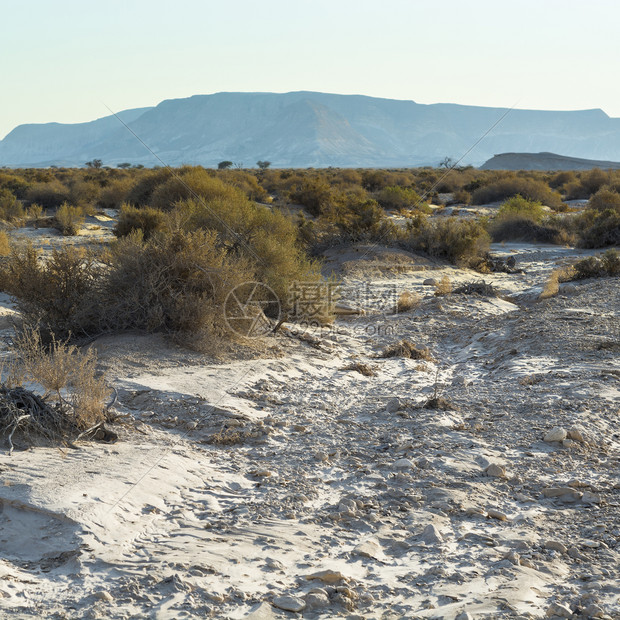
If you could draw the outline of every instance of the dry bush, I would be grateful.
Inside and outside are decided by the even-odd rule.
[[[39,329],[27,327],[15,338],[15,349],[16,357],[7,371],[3,373],[5,381],[0,389],[0,432],[8,436],[9,444],[13,450],[12,436],[16,433],[30,445],[42,439],[62,444],[83,437],[94,436],[94,432],[101,427],[106,418],[104,404],[109,392],[103,375],[97,373],[94,350],[83,352],[76,347],[54,339],[47,345],[43,344]],[[29,390],[22,388],[23,383],[29,385]]]
[[[397,302],[397,312],[399,313],[406,312],[410,310],[419,306],[421,299],[419,295],[414,292],[408,291],[403,291],[399,296]]]
[[[385,209],[391,209],[395,210],[419,208],[422,207],[422,199],[414,189],[395,186],[390,186],[382,188],[376,195],[377,202]]]
[[[10,254],[11,248],[10,244],[9,237],[5,231],[0,231],[0,257],[8,256]]]
[[[456,218],[443,218],[437,221],[430,222],[425,219],[418,219],[411,228],[409,238],[404,244],[406,249],[420,250],[432,256],[445,258],[454,263],[466,266],[474,266],[482,261],[488,252],[490,244],[490,238],[484,227],[478,222],[471,220],[463,220]]]
[[[599,248],[620,245],[620,210],[612,209],[607,209],[603,211],[599,211],[594,209],[588,209],[578,217],[575,223],[578,229],[579,243],[581,247],[590,248]]]
[[[355,371],[367,377],[377,376],[377,371],[371,366],[358,361],[359,362],[353,362],[342,368],[343,371]]]
[[[591,197],[588,204],[588,208],[603,212],[608,209],[614,210],[620,213],[620,193],[607,188],[601,188]]]
[[[452,283],[447,275],[444,275],[441,279],[435,286],[435,296],[444,296],[452,294],[453,288]]]
[[[0,189],[0,219],[9,222],[15,222],[24,219],[24,210],[21,204],[13,193],[8,189]]]
[[[121,207],[118,219],[114,229],[114,234],[118,237],[122,237],[138,230],[142,231],[143,238],[146,240],[155,233],[166,229],[166,218],[164,213],[160,210],[148,207],[142,207],[138,208],[124,203]]]
[[[73,206],[65,202],[57,210],[54,217],[54,227],[58,229],[64,236],[72,236],[77,235],[84,224],[85,218],[83,209],[80,207]]]
[[[40,325],[43,330],[53,334],[60,338],[67,338],[70,334],[80,336],[92,333],[96,326],[98,313],[102,311],[102,300],[97,298],[97,288],[101,275],[101,266],[94,255],[80,249],[68,246],[60,249],[55,248],[47,260],[41,260],[39,252],[30,245],[23,247],[13,247],[9,256],[0,269],[0,280],[3,289],[16,299],[17,307],[27,324]]]
[[[573,264],[574,275],[572,279],[581,279],[607,277],[612,277],[620,275],[620,254],[617,250],[611,249],[600,255],[584,258]]]
[[[402,357],[417,360],[433,361],[433,358],[428,347],[420,347],[405,339],[388,346],[382,351],[380,356],[381,358]]]
[[[553,270],[544,285],[543,290],[539,296],[539,299],[542,300],[551,298],[557,295],[559,291],[559,275],[558,270]]]
[[[464,284],[454,289],[452,292],[456,294],[477,295],[487,297],[498,297],[498,293],[495,287],[491,284],[481,281],[472,281]]]
[[[126,177],[113,180],[100,191],[96,203],[98,207],[106,209],[118,209],[126,200],[135,183],[131,176]]]
[[[560,194],[551,190],[547,184],[540,180],[524,177],[519,177],[511,175],[504,178],[481,187],[475,190],[472,195],[472,204],[479,205],[502,200],[518,195],[533,201],[537,201],[549,207],[558,207],[563,203]]]
[[[56,179],[54,179],[48,182],[35,183],[26,190],[26,200],[30,203],[36,202],[46,209],[55,208],[59,207],[64,203],[70,201],[70,196],[69,189],[63,183]]]

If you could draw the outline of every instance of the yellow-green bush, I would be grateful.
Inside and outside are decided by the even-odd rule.
[[[118,237],[126,236],[133,232],[140,230],[145,240],[152,236],[156,232],[164,230],[166,226],[166,215],[160,210],[147,207],[134,207],[125,203],[121,207],[117,223],[114,229],[114,233]]]

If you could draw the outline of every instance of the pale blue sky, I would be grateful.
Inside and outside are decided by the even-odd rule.
[[[104,103],[114,110],[158,104],[161,100],[222,91],[270,91],[313,90],[415,100],[420,103],[450,102],[477,105],[569,110],[600,107],[611,116],[620,117],[620,36],[620,3],[615,0],[423,0],[111,0],[92,2],[72,0],[0,0],[0,50],[2,62],[0,100],[0,139],[18,124],[29,122],[80,122],[108,115]]]

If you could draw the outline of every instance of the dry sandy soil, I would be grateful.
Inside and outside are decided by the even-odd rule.
[[[563,285],[557,298],[536,301],[551,268],[583,252],[551,246],[508,244],[492,248],[497,255],[513,255],[525,273],[483,276],[503,293],[501,298],[459,294],[437,298],[425,280],[447,275],[454,284],[483,279],[480,275],[406,253],[359,246],[331,253],[325,266],[343,275],[342,303],[366,307],[366,315],[340,317],[333,326],[296,337],[294,325],[258,343],[259,356],[222,363],[175,347],[160,337],[137,334],[102,337],[92,344],[119,395],[116,410],[131,415],[131,423],[113,428],[120,436],[116,444],[80,443],[79,449],[43,447],[0,452],[0,616],[20,618],[439,618],[620,618],[620,320],[620,280],[616,278]],[[382,348],[404,338],[430,349],[432,359],[381,358]],[[418,307],[397,315],[392,312],[394,298],[407,289],[422,297]],[[4,297],[1,321],[3,341],[11,335],[12,304]]]

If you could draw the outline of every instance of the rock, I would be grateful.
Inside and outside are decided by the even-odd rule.
[[[394,469],[401,470],[408,470],[413,468],[414,466],[413,462],[409,459],[405,458],[401,458],[396,461],[393,465]]]
[[[569,607],[565,605],[558,603],[552,603],[546,610],[546,617],[552,617],[554,616],[562,618],[572,618],[573,614]]]
[[[467,515],[476,516],[486,516],[486,513],[487,514],[485,510],[477,506],[470,506],[466,508],[465,507],[465,512]]]
[[[561,496],[574,494],[576,492],[573,488],[569,487],[547,487],[542,490],[543,497],[552,498],[561,497]]]
[[[508,520],[508,516],[504,513],[498,510],[494,509],[488,509],[487,513],[488,517],[497,519],[502,521],[506,521]]]
[[[583,561],[587,560],[586,556],[582,554],[578,548],[574,546],[573,546],[569,548],[568,548],[567,552],[569,556],[569,557]]]
[[[432,464],[430,460],[426,457],[420,457],[416,462],[416,466],[421,469],[425,469],[430,468]]]
[[[421,538],[425,543],[430,544],[439,544],[443,542],[444,538],[434,524],[430,524],[425,527],[422,533]]]
[[[392,398],[387,402],[386,407],[386,411],[393,413],[394,412],[399,411],[402,407],[403,404],[399,398]]]
[[[284,565],[279,561],[271,558],[267,558],[265,562],[267,568],[271,569],[272,570],[282,570],[284,569]]]
[[[604,618],[606,615],[602,608],[595,604],[590,604],[582,611],[582,615],[588,618]]]
[[[312,610],[319,609],[329,606],[330,602],[327,594],[324,590],[320,589],[315,589],[307,594],[305,597],[306,607],[308,610]]]
[[[587,440],[585,431],[580,425],[575,425],[570,428],[567,433],[569,438],[577,442],[583,443],[587,443]]]
[[[492,463],[484,470],[486,475],[492,477],[498,477],[502,478],[506,476],[506,471],[505,467]]]
[[[555,442],[559,442],[567,438],[567,432],[564,428],[560,427],[555,427],[546,433],[544,437],[544,441],[550,443]]]
[[[304,610],[306,606],[306,602],[302,599],[298,597],[285,595],[285,596],[276,597],[272,602],[273,606],[286,611],[299,612]]]
[[[555,540],[549,540],[544,543],[544,548],[552,550],[557,551],[563,554],[568,551],[567,547],[559,541]]]
[[[584,491],[580,501],[591,504],[601,504],[601,498],[599,494],[588,491]]]
[[[512,550],[505,555],[505,559],[509,561],[514,565],[519,565],[520,563],[520,556],[516,551]]]
[[[101,590],[103,591],[98,591],[93,594],[94,598],[98,600],[107,602],[111,602],[114,600],[112,596],[109,592],[105,591]]]
[[[361,557],[365,557],[373,559],[378,559],[383,556],[383,553],[380,546],[378,542],[372,539],[370,539],[356,546],[353,552]]]
[[[341,572],[327,569],[306,576],[306,580],[317,580],[329,584],[333,584],[337,583],[341,581],[349,581]]]
[[[316,460],[320,462],[324,462],[328,461],[329,457],[328,456],[325,452],[316,452],[314,456],[315,460]]]
[[[455,620],[473,620],[473,617],[467,612],[462,612],[456,616]]]
[[[437,280],[433,278],[428,278],[423,281],[423,285],[426,286],[436,286],[437,284]]]
[[[275,617],[271,604],[264,602],[259,604],[252,608],[248,614],[244,616],[245,620],[275,620],[276,616]]]

